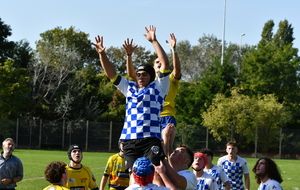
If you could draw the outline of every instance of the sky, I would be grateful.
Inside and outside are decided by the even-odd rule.
[[[265,23],[270,20],[273,20],[275,24],[273,34],[277,31],[279,22],[286,19],[294,29],[294,47],[300,48],[300,0],[186,0],[184,1],[174,0],[61,0],[0,0],[0,17],[4,23],[10,26],[12,30],[12,35],[8,39],[12,41],[18,41],[25,39],[29,42],[31,47],[35,49],[35,42],[41,39],[40,34],[46,31],[59,27],[67,29],[73,26],[77,30],[89,34],[89,39],[93,42],[96,35],[100,35],[104,37],[104,46],[108,48],[112,46],[120,48],[126,38],[134,39],[134,44],[144,47],[148,50],[154,51],[151,43],[147,41],[143,35],[145,31],[144,27],[151,25],[155,25],[157,38],[164,49],[169,48],[164,41],[170,38],[169,34],[174,33],[178,41],[187,40],[193,45],[198,45],[198,39],[205,35],[213,35],[222,40],[223,32],[225,32],[225,42],[230,43],[256,45],[261,38],[261,33]],[[225,16],[225,30],[223,26],[224,14]]]

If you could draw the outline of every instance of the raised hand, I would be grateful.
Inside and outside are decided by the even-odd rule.
[[[149,29],[146,27],[145,28],[147,34],[143,34],[147,40],[151,42],[156,41],[156,36],[155,34],[156,30],[156,26],[155,28],[152,24],[151,26],[150,24]]]
[[[97,52],[99,53],[104,52],[104,51],[106,48],[107,47],[103,47],[103,36],[99,36],[99,35],[95,37],[96,43],[91,42],[92,46],[93,44],[94,46],[95,47]]]
[[[129,38],[128,38],[123,42],[125,43],[121,46],[123,46],[125,50],[127,55],[131,55],[138,46],[138,45],[133,46],[132,43],[133,45],[133,39],[129,40]]]
[[[173,32],[172,34],[171,32],[170,36],[171,40],[170,38],[170,43],[167,39],[166,42],[167,43],[169,47],[173,49],[176,48],[176,42],[177,40]]]

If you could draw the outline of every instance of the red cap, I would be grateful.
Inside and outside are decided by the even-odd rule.
[[[204,162],[202,168],[202,169],[206,166],[207,162],[207,156],[204,154],[200,152],[196,152],[194,155],[195,158],[197,156],[202,158]]]

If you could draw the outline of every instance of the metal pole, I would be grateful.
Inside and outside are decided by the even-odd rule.
[[[223,23],[223,27],[222,42],[222,48],[221,61],[221,65],[223,65],[224,57],[224,50],[225,36],[225,28],[226,14],[226,0],[224,0],[224,8]]]
[[[110,132],[109,145],[109,152],[111,152],[112,144],[112,126],[113,128],[112,124],[112,120],[110,123]]]
[[[89,120],[87,120],[86,125],[86,140],[85,151],[87,151],[88,147],[88,136],[89,124]]]
[[[242,49],[242,36],[246,36],[244,35],[246,34],[242,33],[240,39],[240,54],[242,51],[241,52]]]
[[[39,149],[41,149],[42,139],[42,126],[43,122],[42,124],[42,119],[40,119],[39,128]]]
[[[15,138],[16,142],[16,148],[18,148],[18,144],[19,132],[19,126],[20,122],[18,117],[17,119],[16,128],[16,140]]]
[[[63,119],[63,123],[62,136],[62,150],[64,150],[65,134],[65,119]]]

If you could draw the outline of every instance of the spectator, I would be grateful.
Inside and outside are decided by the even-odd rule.
[[[0,179],[1,177],[0,189],[14,189],[17,185],[16,183],[21,181],[23,178],[23,166],[21,160],[17,157],[12,154],[15,148],[15,143],[13,139],[11,138],[7,138],[2,142],[2,147],[3,151],[1,152],[0,163]]]

